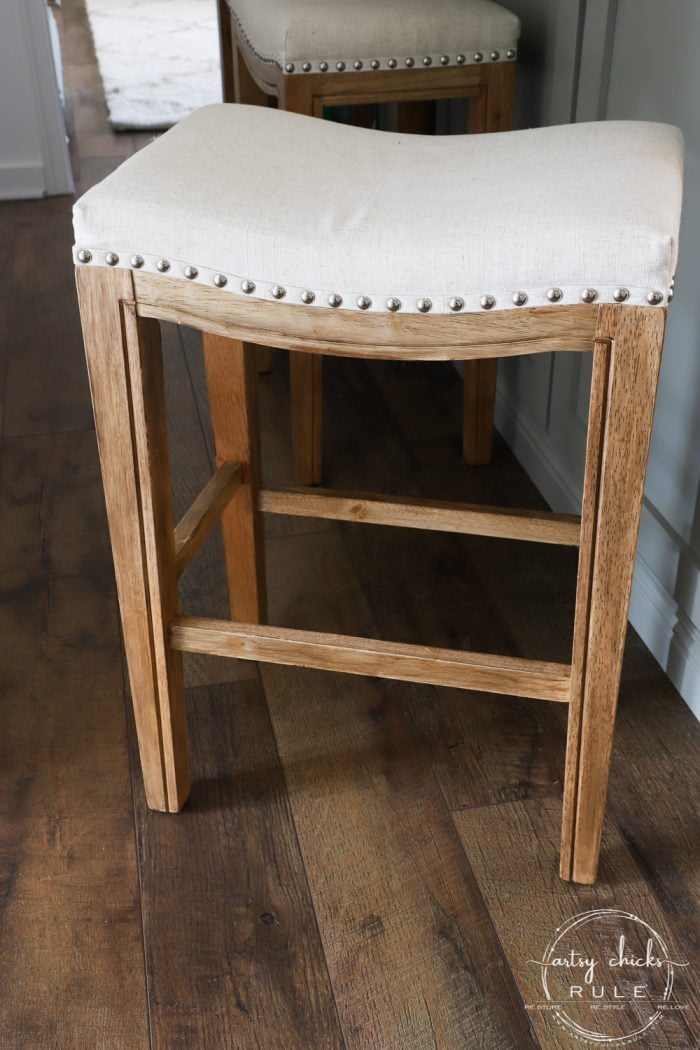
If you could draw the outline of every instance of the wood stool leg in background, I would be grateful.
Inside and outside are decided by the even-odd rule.
[[[260,463],[257,400],[257,372],[254,345],[204,332],[204,354],[208,386],[211,418],[215,444],[217,467],[226,461],[241,464],[241,484],[221,516],[232,619],[247,623],[264,623],[267,615],[264,546],[262,516],[258,509],[258,494],[260,483]]]
[[[153,809],[174,812],[181,808],[190,792],[181,654],[169,646],[169,626],[177,611],[177,574],[175,568],[174,535],[159,325],[156,321],[136,317],[131,274],[128,270],[78,269],[77,282],[124,640],[147,803]]]
[[[627,617],[665,322],[665,309],[601,306],[599,313],[589,419],[572,664],[572,687],[569,720],[562,829],[561,877],[583,883],[596,881],[615,716],[627,623]]]
[[[292,412],[292,433],[295,475],[299,485],[316,485],[320,483],[322,474],[322,390],[323,360],[320,354],[290,351],[290,389]]]
[[[466,361],[464,373],[464,418],[463,449],[466,462],[473,466],[489,464],[492,454],[495,399],[498,366],[496,359]],[[479,93],[469,99],[468,122],[468,134],[510,130],[512,126],[515,73],[515,63],[497,63],[482,69],[487,80]]]

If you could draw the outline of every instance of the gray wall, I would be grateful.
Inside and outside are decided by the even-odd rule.
[[[700,718],[700,300],[696,276],[700,271],[700,63],[696,60],[700,37],[700,3],[696,0],[570,0],[509,0],[527,27],[519,60],[523,68],[517,117],[520,126],[598,119],[660,120],[681,126],[687,142],[686,189],[676,296],[670,310],[629,619]],[[578,508],[581,491],[590,364],[588,355],[561,354],[508,363],[500,372],[496,423],[554,508],[565,510]]]

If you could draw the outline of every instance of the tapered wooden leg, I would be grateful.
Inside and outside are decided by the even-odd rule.
[[[631,585],[665,322],[664,309],[604,306],[599,309],[598,336],[595,348],[582,512],[582,525],[572,663],[572,690],[569,717],[562,831],[561,876],[579,883],[593,883],[596,878]]]
[[[136,317],[131,274],[127,270],[83,269],[77,271],[78,290],[124,639],[147,803],[151,808],[174,812],[181,808],[189,793],[189,780],[181,655],[169,646],[169,626],[177,611],[177,580],[159,326],[157,322]]]
[[[235,94],[234,71],[234,42],[232,30],[231,12],[227,0],[217,0],[220,61],[222,88],[222,101],[229,103],[236,101]]]
[[[489,464],[492,454],[495,400],[497,376],[497,360],[465,361],[464,382],[464,422],[463,449],[466,462],[473,466]],[[483,69],[486,80],[478,94],[470,98],[468,113],[468,134],[508,130],[512,128],[515,68],[515,63],[498,63]]]
[[[290,387],[292,418],[292,433],[295,473],[298,485],[315,485],[320,483],[322,474],[322,356],[317,354],[290,351]]]
[[[211,418],[218,466],[227,461],[241,464],[241,484],[221,516],[232,619],[242,622],[261,624],[267,620],[264,545],[262,518],[257,508],[260,479],[260,466],[257,403],[257,372],[254,346],[220,336],[204,333],[204,353],[208,384]]]
[[[465,360],[464,375],[464,415],[463,448],[465,458],[468,464],[474,466],[487,464],[491,461],[492,450],[494,409],[497,375],[497,359],[492,359]]]

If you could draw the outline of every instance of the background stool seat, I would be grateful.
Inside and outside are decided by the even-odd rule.
[[[514,60],[521,23],[516,15],[489,0],[415,0],[385,3],[368,0],[353,3],[351,9],[340,0],[306,0],[302,4],[289,0],[229,0],[229,6],[242,34],[260,59],[276,64],[289,73],[318,72],[321,64],[335,70],[339,61],[345,66],[341,71],[354,72],[375,68],[405,68],[407,64],[417,67],[441,62],[466,63]]]
[[[75,205],[76,262],[136,268],[219,287],[236,294],[296,304],[303,308],[443,313],[509,309],[586,301],[665,305],[675,269],[682,188],[682,137],[675,127],[639,122],[594,123],[479,136],[427,137],[382,134],[259,107],[218,105],[204,108],[126,162]]]

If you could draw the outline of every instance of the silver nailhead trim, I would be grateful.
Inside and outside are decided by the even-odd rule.
[[[447,55],[442,55],[440,58],[440,63],[443,65],[448,65],[450,60],[449,56]]]
[[[198,275],[198,270],[196,266],[189,265],[184,268],[184,274],[187,279],[194,280]]]
[[[516,57],[516,51],[513,49],[509,49],[506,51],[506,55],[507,59],[512,60]]]
[[[142,256],[138,255],[132,255],[130,259],[130,264],[133,268],[138,269],[142,268],[144,264],[144,260]]]
[[[372,300],[367,296],[360,296],[356,299],[356,303],[359,309],[366,310],[370,308],[372,304]]]
[[[454,297],[449,300],[449,307],[451,311],[456,312],[461,311],[464,306],[464,300],[460,297]]]
[[[401,307],[401,301],[395,297],[391,297],[386,300],[386,305],[387,309],[391,312],[397,312]]]
[[[613,296],[615,302],[620,303],[626,301],[629,296],[629,292],[627,288],[620,287],[614,291]]]
[[[315,293],[311,290],[303,290],[300,296],[301,300],[304,304],[309,305],[313,303],[315,299]]]
[[[295,64],[290,62],[285,65],[285,72],[289,73],[290,74],[294,72],[295,70]]]
[[[331,293],[328,297],[328,304],[333,308],[337,308],[341,306],[343,301],[341,296],[337,293]]]
[[[156,267],[159,272],[163,273],[167,272],[170,268],[170,263],[167,259],[161,258],[156,261]]]
[[[466,57],[465,55],[460,53],[456,57],[456,61],[458,65],[463,65],[466,61]]]
[[[397,66],[397,60],[394,58],[390,58],[387,63],[388,67],[394,70]]]
[[[560,288],[552,287],[546,293],[546,298],[552,303],[560,302],[563,297],[563,293]]]
[[[227,283],[227,279],[226,275],[221,273],[216,273],[213,278],[213,283],[216,287],[223,288]]]
[[[490,59],[493,61],[497,61],[500,57],[500,52],[495,50],[490,53]]]
[[[116,253],[112,252],[105,253],[105,261],[108,266],[112,267],[117,265],[119,261],[119,257]]]
[[[480,304],[483,309],[488,310],[492,309],[496,302],[495,297],[491,295],[484,295],[480,300]]]
[[[286,289],[280,285],[276,285],[272,287],[271,292],[273,298],[280,300],[284,298],[286,294]]]
[[[357,71],[358,71],[362,70],[363,66],[363,62],[360,60],[356,60],[353,64],[353,68]]]
[[[411,57],[407,57],[405,60],[405,66],[409,68],[412,68],[415,64],[415,60]]]
[[[371,69],[375,70],[379,69],[380,65],[380,61],[376,59],[372,59],[370,63]]]
[[[589,304],[594,302],[597,298],[598,293],[596,289],[591,288],[587,288],[582,290],[581,295],[581,300],[585,303]]]
[[[432,58],[429,56],[425,56],[422,60],[422,62],[423,66],[428,67],[432,65]]]
[[[339,61],[336,63],[336,67],[337,71],[342,72],[344,71],[346,67],[344,61]]]
[[[311,71],[312,67],[311,63],[307,61],[302,64],[302,70],[307,73]]]
[[[522,306],[526,304],[528,300],[528,296],[526,292],[522,291],[517,291],[513,294],[512,299],[514,305],[518,306]]]
[[[327,72],[329,67],[328,63],[325,61],[323,61],[319,63],[319,68],[321,72]]]
[[[667,300],[669,303],[673,301],[674,295],[674,288],[670,286],[667,296]]]
[[[650,305],[657,305],[662,302],[664,297],[662,292],[655,290],[650,290],[646,297],[647,301]]]
[[[249,279],[245,279],[241,281],[241,291],[246,294],[251,294],[255,291],[256,287],[255,282]]]
[[[92,259],[92,253],[85,249],[80,249],[77,254],[78,261],[84,264],[88,264]]]
[[[417,309],[422,313],[426,313],[430,311],[432,307],[432,301],[428,298],[420,298],[417,303]]]
[[[479,63],[483,61],[483,53],[479,52],[475,52],[477,53],[474,53],[473,58],[474,62]]]

